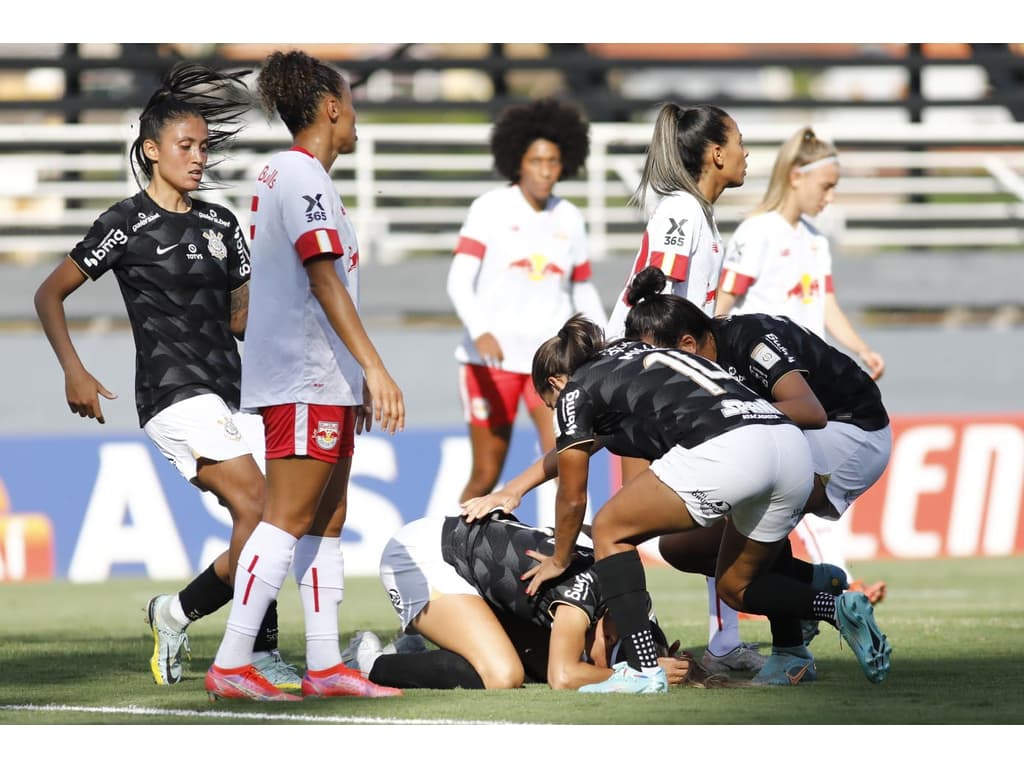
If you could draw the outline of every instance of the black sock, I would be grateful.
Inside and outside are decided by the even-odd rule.
[[[812,603],[813,615],[814,619],[826,621],[834,626],[837,626],[835,600],[835,596],[828,592],[819,592],[814,595]]]
[[[272,600],[268,607],[255,640],[253,650],[256,652],[268,652],[278,649],[278,625],[277,600]]]
[[[634,549],[596,561],[593,568],[596,575],[610,616],[622,640],[628,663],[634,669],[652,668],[657,666],[657,651],[650,625],[649,613],[650,597],[646,589],[645,573],[638,552]]]
[[[212,564],[208,568],[197,576],[179,592],[179,598],[183,611],[191,622],[213,613],[231,601],[233,594],[233,588],[218,577]]]
[[[779,617],[791,617],[797,619],[806,619],[819,618],[813,614],[812,602],[816,593],[810,586],[784,574],[769,571],[760,575],[745,589],[741,611]]]
[[[460,688],[467,689],[484,689],[484,685],[478,673],[464,657],[448,650],[439,649],[409,654],[384,654],[378,657],[368,676],[371,682],[380,685],[403,688],[450,689]]]
[[[799,646],[804,644],[800,619],[792,616],[769,616],[772,644],[776,648],[783,648]]]

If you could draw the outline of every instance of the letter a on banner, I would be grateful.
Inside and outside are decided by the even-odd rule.
[[[99,470],[68,572],[68,579],[73,582],[102,581],[108,578],[115,564],[143,564],[150,579],[183,579],[193,574],[189,561],[146,446],[139,443],[107,443],[100,446]]]

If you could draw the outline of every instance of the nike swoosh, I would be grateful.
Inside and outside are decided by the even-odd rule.
[[[790,673],[787,669],[785,673],[791,685],[798,685],[805,675],[810,666],[809,664],[800,668],[799,672],[795,674]]]
[[[169,246],[163,247],[157,247],[156,251],[157,255],[161,255],[170,251],[178,246],[177,243]]]

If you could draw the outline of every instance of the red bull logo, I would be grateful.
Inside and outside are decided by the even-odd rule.
[[[316,443],[321,449],[330,450],[335,447],[340,437],[339,422],[335,421],[318,421],[316,429],[314,431],[313,436]]]
[[[556,264],[550,261],[542,254],[533,254],[528,257],[509,262],[509,269],[521,269],[526,272],[530,280],[540,281],[550,277],[559,277],[565,274],[564,270]]]
[[[803,303],[808,304],[813,303],[816,297],[821,294],[820,284],[818,280],[811,277],[811,275],[804,274],[798,283],[787,292],[787,298],[795,297],[801,299]]]

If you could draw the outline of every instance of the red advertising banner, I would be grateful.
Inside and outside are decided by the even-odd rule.
[[[845,529],[847,558],[855,561],[892,558],[913,559],[944,557],[1001,556],[1024,554],[1024,494],[1024,414],[1001,415],[948,415],[892,418],[893,449],[888,468],[878,482],[853,504],[839,524]]]

